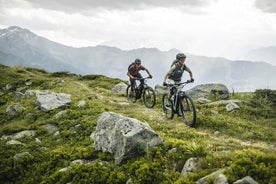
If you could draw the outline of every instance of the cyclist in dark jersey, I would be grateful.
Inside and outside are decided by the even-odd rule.
[[[173,64],[170,69],[165,75],[163,83],[163,86],[167,86],[169,84],[173,85],[181,82],[182,74],[183,76],[184,71],[187,71],[189,74],[192,82],[194,81],[192,72],[189,67],[185,65],[186,55],[182,53],[178,53],[176,56],[176,60],[173,63]],[[173,89],[172,88],[169,95],[169,99],[170,99],[173,93]],[[169,100],[167,105],[169,106],[171,105],[171,101]]]
[[[138,72],[141,70],[145,70],[151,79],[152,77],[152,76],[148,70],[142,65],[141,64],[141,60],[137,58],[136,60],[135,58],[135,62],[130,65],[128,69],[127,75],[129,76],[130,82],[132,88],[133,90],[136,84],[136,79],[142,78],[142,75]]]

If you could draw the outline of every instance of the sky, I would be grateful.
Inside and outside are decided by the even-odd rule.
[[[80,47],[103,45],[118,47],[123,50],[128,50],[140,48],[157,48],[163,51],[167,51],[174,48],[178,49],[185,53],[207,56],[220,57],[224,57],[230,59],[240,59],[243,54],[253,49],[270,46],[276,46],[276,0],[0,0],[0,28],[2,29],[11,26],[17,26],[28,29],[34,33],[56,42],[69,46]]]

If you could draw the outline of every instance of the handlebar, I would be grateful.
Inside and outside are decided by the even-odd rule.
[[[193,81],[189,80],[185,81],[187,82],[183,82],[175,84],[168,84],[165,86],[171,87],[175,86],[179,86],[185,84],[185,85],[189,83],[193,83]]]
[[[137,78],[133,80],[141,80],[139,81],[147,79],[152,79],[152,77],[148,77],[150,76],[143,78]]]

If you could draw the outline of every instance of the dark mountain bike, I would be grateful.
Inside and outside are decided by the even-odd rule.
[[[146,79],[147,79],[151,78],[149,77],[145,78],[141,78],[135,79],[140,81],[140,83],[137,87],[137,84],[133,90],[131,87],[131,85],[128,85],[126,92],[126,93],[128,100],[133,102],[142,97],[143,97],[143,101],[145,106],[149,108],[151,108],[155,105],[156,101],[156,96],[155,91],[151,87],[146,84]]]
[[[186,125],[191,126],[189,127],[194,127],[196,123],[196,111],[194,103],[191,97],[185,93],[186,92],[181,89],[189,83],[191,83],[190,79],[189,81],[184,82],[174,85],[167,85],[173,90],[173,94],[171,98],[172,99],[169,99],[168,100],[169,94],[164,94],[162,100],[162,104],[163,110],[165,114],[168,119],[173,119],[175,113],[182,117]],[[166,103],[170,100],[171,102],[170,106]]]

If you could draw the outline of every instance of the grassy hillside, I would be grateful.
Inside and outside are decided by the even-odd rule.
[[[161,96],[157,97],[157,105],[152,109],[147,109],[140,100],[135,103],[128,103],[124,95],[114,95],[111,90],[120,80],[98,75],[79,76],[64,72],[48,73],[43,70],[33,68],[15,67],[11,68],[0,65],[0,93],[0,137],[25,130],[35,130],[36,136],[20,139],[22,145],[7,144],[7,140],[0,139],[0,183],[125,183],[131,178],[134,183],[195,183],[198,179],[222,168],[226,168],[225,174],[230,183],[246,176],[250,176],[260,183],[276,183],[276,102],[275,91],[267,90],[259,90],[254,93],[240,93],[232,94],[230,98],[243,100],[240,109],[227,113],[224,105],[203,105],[196,103],[198,118],[197,128],[190,128],[185,126],[181,118],[176,117],[171,121],[166,120],[161,108]],[[93,141],[90,137],[91,133],[95,130],[98,116],[104,111],[110,111],[130,117],[134,117],[143,122],[147,122],[164,140],[164,144],[148,151],[144,157],[134,158],[120,166],[115,166],[112,156],[106,153],[94,151]],[[24,98],[20,100],[15,99],[15,91],[20,89],[23,94],[27,89],[42,90],[48,90],[54,92],[71,94],[72,104],[67,110],[66,116],[58,118],[54,117],[62,109],[56,109],[49,112],[43,112],[36,108],[35,97]],[[181,177],[181,171],[186,161],[193,156],[200,159],[200,170],[187,178]],[[24,106],[25,110],[13,118],[6,112],[7,106],[18,103]],[[43,127],[48,124],[52,124],[58,126],[59,134],[50,134]],[[93,161],[93,164],[72,164],[70,162],[79,159]],[[26,151],[30,154],[15,162],[15,155]],[[78,102],[85,99],[86,105],[78,108]],[[71,165],[71,169],[64,172],[59,171]],[[31,85],[27,88],[25,83],[31,80]],[[11,86],[7,91],[7,84]]]

